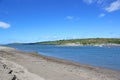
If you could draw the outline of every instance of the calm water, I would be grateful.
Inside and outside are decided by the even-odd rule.
[[[78,62],[84,64],[90,64],[90,65],[103,67],[110,68],[118,70],[120,70],[120,47],[95,47],[89,46],[79,47],[81,46],[77,47],[79,46],[73,47],[64,46],[48,45],[36,45],[38,44],[34,45],[22,45],[18,44],[20,45],[7,45],[7,46],[16,48],[20,50],[36,52],[38,52],[44,55],[51,56],[64,59],[73,61]]]

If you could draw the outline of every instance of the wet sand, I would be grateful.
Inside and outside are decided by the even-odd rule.
[[[120,80],[120,72],[118,71],[103,68],[95,67],[87,65],[80,64],[73,62],[59,59],[45,56],[37,54],[38,53],[32,53],[20,51],[12,48],[4,47],[0,47],[0,80]]]

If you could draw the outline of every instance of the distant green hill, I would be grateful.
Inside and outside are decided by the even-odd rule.
[[[94,45],[99,44],[97,45],[102,44],[120,44],[120,38],[90,38],[86,39],[77,39],[63,40],[51,41],[39,42],[35,43],[38,44],[48,44],[61,45],[70,44],[74,44],[87,45]]]

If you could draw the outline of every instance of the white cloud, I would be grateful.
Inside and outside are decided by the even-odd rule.
[[[74,18],[74,16],[67,16],[65,17],[69,20],[73,20]]]
[[[117,1],[112,2],[109,6],[105,8],[106,11],[111,12],[115,11],[120,9],[120,0],[115,0]]]
[[[10,24],[9,24],[5,22],[0,21],[0,28],[2,28],[6,29],[10,27]]]
[[[105,11],[109,13],[112,12],[119,10],[120,10],[120,0],[84,0],[82,1],[90,5],[95,4],[98,6],[99,6],[99,8],[104,10]],[[103,14],[105,13],[101,13],[98,17],[101,17],[99,18],[106,16],[107,13]],[[111,3],[111,1],[112,1],[112,2]]]
[[[102,13],[98,16],[101,17],[103,17],[107,14]]]

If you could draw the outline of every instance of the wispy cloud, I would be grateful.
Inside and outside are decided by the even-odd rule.
[[[106,2],[108,0],[97,0],[95,1],[99,4],[102,4]]]
[[[94,3],[101,4],[105,2],[105,0],[83,0],[85,3],[90,4]]]
[[[106,16],[107,13],[113,12],[119,10],[120,10],[120,0],[83,0],[84,3],[85,1],[85,3],[90,5],[95,4],[98,6],[99,6],[99,8],[103,10],[104,13],[99,14],[99,16],[97,17],[101,18],[105,16]]]
[[[84,2],[88,4],[91,4],[95,1],[93,0],[83,0]]]
[[[2,28],[6,29],[10,27],[11,25],[5,22],[1,21],[0,22],[0,28]]]
[[[77,16],[66,16],[65,18],[66,20],[75,21],[79,21],[81,19]]]
[[[107,14],[101,13],[99,16],[100,18],[105,16]]]
[[[66,16],[66,19],[71,20],[75,19],[74,18],[74,16]]]
[[[112,12],[115,11],[120,10],[120,0],[116,0],[112,1],[113,0],[83,0],[85,3],[90,4],[96,4],[100,6],[100,8],[104,8],[103,9],[108,12]],[[112,3],[109,2],[113,1],[112,2]]]
[[[120,9],[120,0],[115,0],[117,1],[112,2],[109,6],[105,8],[106,11],[111,12],[116,11]]]

